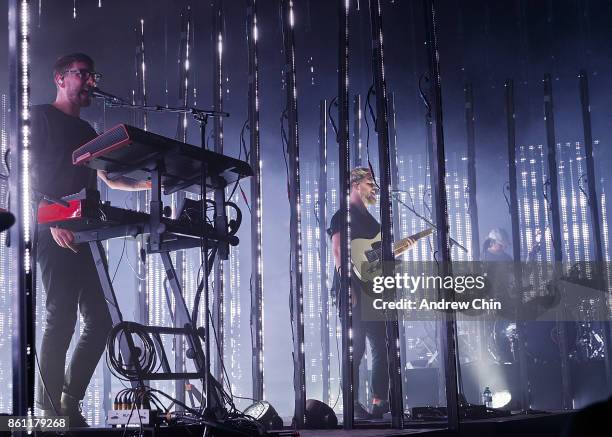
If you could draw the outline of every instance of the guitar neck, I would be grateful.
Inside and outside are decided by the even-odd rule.
[[[418,240],[431,234],[433,229],[427,229],[406,238],[400,240],[394,243],[393,247],[394,255],[398,256],[400,255],[414,244]]]

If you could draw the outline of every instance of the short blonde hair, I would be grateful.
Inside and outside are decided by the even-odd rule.
[[[352,168],[350,175],[350,181],[351,185],[358,183],[367,178],[373,178],[372,173],[369,168],[365,167],[357,167],[353,169]]]

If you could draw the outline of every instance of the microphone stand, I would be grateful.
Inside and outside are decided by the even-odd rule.
[[[398,202],[414,214],[423,221],[430,225],[430,226],[436,230],[438,229],[437,225],[429,219],[418,213],[415,209],[408,205],[400,199],[399,193],[406,191],[401,190],[392,190],[392,194]],[[450,243],[456,246],[462,250],[466,253],[468,252],[467,248],[466,248],[456,240],[449,236]]]
[[[187,113],[192,115],[195,120],[201,122],[208,117],[230,117],[229,113],[221,111],[209,110],[193,107],[175,107],[155,105],[143,105],[133,104],[122,100],[118,100],[104,97],[99,97],[104,99],[105,105],[110,108],[124,108],[149,112],[168,113]]]

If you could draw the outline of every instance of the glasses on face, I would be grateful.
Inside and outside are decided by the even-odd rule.
[[[63,71],[65,74],[68,73],[76,75],[78,77],[84,81],[88,81],[92,77],[95,83],[99,82],[102,77],[102,75],[103,74],[92,71],[85,69],[71,69]]]

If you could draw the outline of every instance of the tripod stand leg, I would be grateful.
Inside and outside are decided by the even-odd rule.
[[[118,302],[108,272],[108,266],[105,255],[104,249],[99,241],[90,241],[89,245],[98,274],[104,295],[111,317],[113,325],[117,325],[123,321],[122,313],[119,308]],[[131,363],[131,366],[137,367],[137,373],[142,374],[137,360],[132,360],[132,357],[137,356],[135,352],[135,346],[133,342],[132,337],[128,336],[122,336],[119,341],[120,350],[122,356],[127,358],[127,363]],[[145,385],[145,381],[141,378],[137,380],[130,381],[132,388],[137,388]]]

